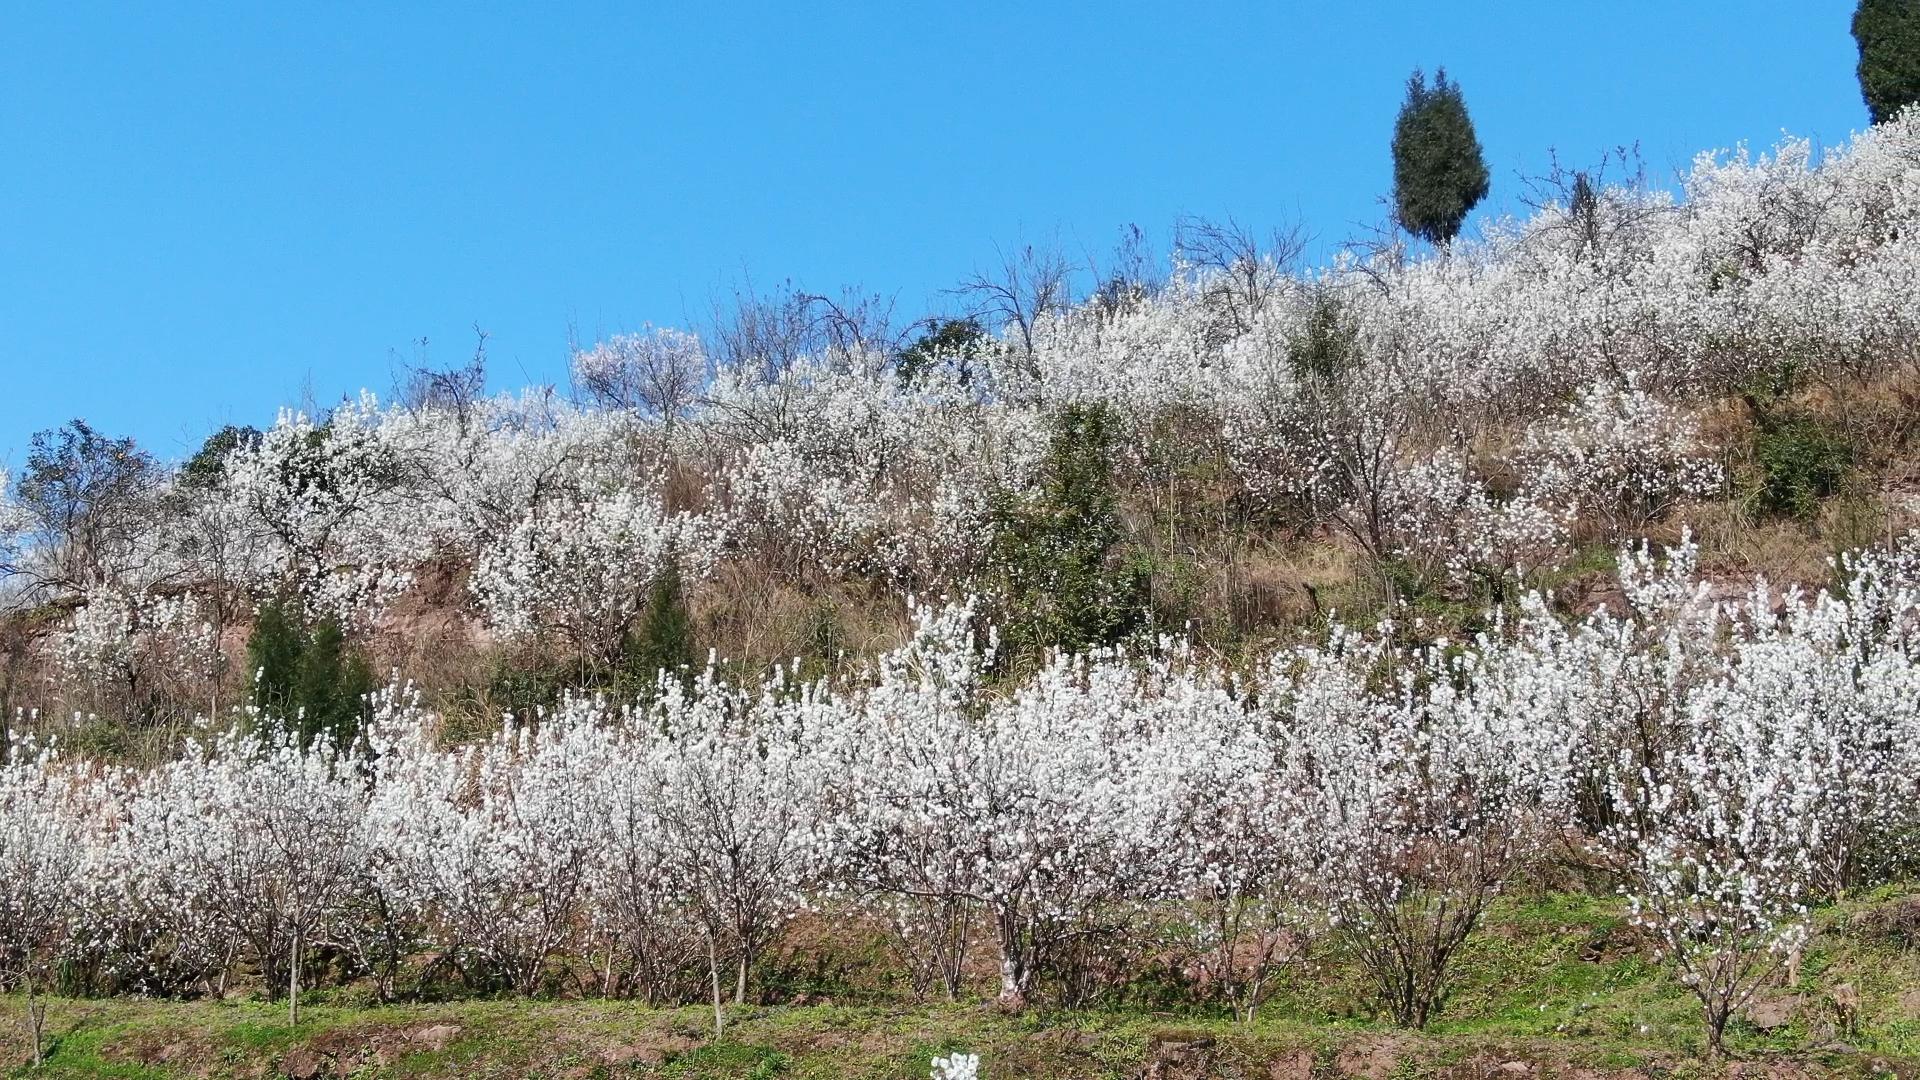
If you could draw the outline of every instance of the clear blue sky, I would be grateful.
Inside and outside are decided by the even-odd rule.
[[[22,462],[29,433],[76,416],[177,459],[220,422],[269,422],[277,405],[390,385],[394,356],[462,360],[476,323],[490,332],[495,387],[564,379],[569,326],[586,336],[699,315],[742,274],[824,290],[853,282],[893,295],[908,318],[944,303],[940,290],[1024,237],[1103,254],[1129,221],[1162,242],[1178,214],[1233,215],[1256,226],[1298,220],[1327,244],[1378,218],[1390,174],[1386,142],[1409,69],[1444,65],[1464,89],[1494,174],[1493,203],[1512,206],[1520,173],[1539,171],[1551,146],[1576,163],[1634,141],[1661,176],[1704,147],[1772,143],[1784,129],[1832,144],[1865,123],[1848,29],[1852,0],[1569,3],[1439,2],[1052,4],[977,2],[956,5],[860,4],[9,4],[0,10],[0,461]]]

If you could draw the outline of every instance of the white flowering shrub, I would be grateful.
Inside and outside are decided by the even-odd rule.
[[[1600,383],[1582,390],[1567,418],[1538,422],[1529,429],[1518,456],[1523,490],[1529,501],[1556,507],[1570,517],[1583,516],[1597,523],[1603,537],[1612,541],[1658,518],[1682,500],[1701,500],[1719,491],[1724,482],[1722,468],[1701,448],[1693,419],[1671,405],[1652,396],[1630,375],[1622,385]]]
[[[1636,921],[1650,930],[1703,1007],[1710,1048],[1717,1052],[1728,1021],[1780,967],[1794,964],[1810,930],[1810,907],[1870,878],[1873,849],[1912,828],[1916,763],[1912,739],[1920,724],[1915,655],[1911,649],[1911,606],[1896,600],[1902,613],[1868,630],[1860,617],[1886,601],[1885,557],[1869,558],[1854,571],[1858,601],[1827,594],[1773,596],[1762,582],[1742,603],[1711,604],[1691,578],[1694,549],[1688,543],[1662,567],[1643,549],[1629,554],[1623,572],[1641,631],[1621,635],[1628,652],[1627,680],[1644,706],[1635,738],[1610,738],[1587,764],[1604,795],[1604,814],[1592,842],[1619,872]]]
[[[507,638],[546,634],[568,644],[583,659],[605,663],[616,657],[624,633],[646,599],[647,589],[672,559],[685,577],[696,581],[708,574],[726,539],[722,527],[708,516],[667,512],[657,495],[625,488],[602,495],[564,496],[540,502],[480,551],[469,585],[494,631]]]
[[[362,624],[409,584],[412,568],[431,554],[431,530],[421,529],[418,513],[409,509],[410,454],[392,437],[405,429],[385,423],[389,415],[370,396],[337,408],[323,425],[299,413],[286,413],[253,445],[240,447],[227,459],[216,497],[228,501],[258,539],[251,564],[229,567],[233,579],[262,595],[290,589],[302,596],[309,610],[326,613],[347,624]]]
[[[218,681],[226,663],[210,608],[194,595],[129,594],[102,589],[91,591],[51,644],[56,672],[66,690],[80,699],[75,704],[149,721],[218,711]]]
[[[60,954],[79,917],[83,877],[96,839],[87,835],[94,809],[84,776],[48,748],[23,740],[12,743],[0,765],[0,975],[10,987],[17,979],[30,989],[46,981],[46,974]]]
[[[171,967],[222,977],[242,953],[260,965],[270,990],[298,994],[303,953],[329,937],[365,857],[365,794],[354,760],[322,748],[301,749],[295,741],[235,732],[192,746],[176,761],[144,777],[125,799],[122,825],[114,832],[108,872],[120,920],[154,927],[172,951]]]

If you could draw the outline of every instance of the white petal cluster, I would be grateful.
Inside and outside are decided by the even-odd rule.
[[[1725,480],[1720,465],[1700,446],[1693,418],[1646,392],[1631,375],[1621,386],[1603,382],[1583,389],[1567,417],[1538,422],[1529,429],[1518,456],[1524,499],[1560,508],[1568,516],[1585,516],[1601,524],[1608,539],[1616,539],[1656,519],[1681,500],[1701,500],[1720,490]]]
[[[132,594],[104,588],[91,591],[50,644],[58,678],[80,706],[116,706],[123,715],[149,715],[156,700],[184,700],[209,710],[224,660],[211,606],[192,594]]]
[[[646,597],[646,589],[673,559],[695,581],[708,573],[725,540],[724,525],[706,516],[666,512],[656,494],[623,489],[604,494],[543,500],[481,548],[469,584],[491,627],[506,639],[543,631],[559,634],[589,656],[602,657],[613,651]]]

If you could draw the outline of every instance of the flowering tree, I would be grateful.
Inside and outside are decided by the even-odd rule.
[[[674,680],[663,681],[660,701],[645,723],[658,734],[644,743],[645,765],[659,789],[655,805],[666,843],[668,877],[689,900],[706,942],[717,1032],[723,1027],[720,956],[730,954],[733,970],[732,1001],[745,1003],[752,964],[784,924],[801,909],[821,863],[814,834],[824,825],[819,811],[822,776],[811,747],[817,736],[808,720],[825,710],[814,688],[785,686],[778,675],[755,695],[722,686],[710,671],[691,691]]]
[[[1669,404],[1649,395],[1630,374],[1621,386],[1598,384],[1582,391],[1569,418],[1534,425],[1521,451],[1524,484],[1530,497],[1588,516],[1599,524],[1602,535],[1613,540],[1660,517],[1679,500],[1703,498],[1717,490],[1723,481],[1719,465],[1701,453],[1693,421]]]
[[[708,362],[698,336],[669,328],[646,327],[640,334],[618,335],[574,355],[572,369],[575,385],[595,403],[657,419],[668,433],[694,403],[707,376]]]
[[[1646,640],[1661,654],[1642,677],[1664,681],[1648,721],[1659,729],[1655,741],[1620,746],[1598,765],[1612,810],[1594,841],[1619,872],[1636,920],[1656,935],[1667,958],[1702,1004],[1709,1051],[1719,1054],[1728,1020],[1783,965],[1793,967],[1810,932],[1809,905],[1843,890],[1864,849],[1902,828],[1910,816],[1913,768],[1908,756],[1919,726],[1912,697],[1913,655],[1905,650],[1913,609],[1906,600],[1895,601],[1897,616],[1878,626],[1856,619],[1847,600],[1823,594],[1810,604],[1791,594],[1780,616],[1763,584],[1745,601],[1722,608],[1706,604],[1691,581],[1693,548],[1684,545],[1662,569],[1643,550],[1626,561],[1638,619],[1664,621],[1666,634]],[[1883,563],[1869,560],[1857,579],[1865,601],[1887,614]],[[1721,656],[1712,643],[1730,636],[1730,655]]]
[[[968,604],[918,610],[914,643],[882,661],[879,685],[867,702],[867,737],[852,744],[871,774],[854,799],[856,872],[871,888],[931,903],[935,933],[947,934],[974,904],[993,921],[1000,957],[999,1003],[1010,1010],[1026,1007],[1040,973],[1074,942],[1112,932],[1148,871],[1146,854],[1157,838],[1146,830],[1130,763],[1145,749],[1132,724],[1149,722],[1120,705],[1142,695],[1131,670],[1117,658],[1056,658],[1024,691],[1005,701],[982,701],[976,696],[993,641],[975,642]]]
[[[90,593],[53,645],[60,677],[89,704],[105,705],[124,716],[143,720],[178,719],[203,707],[208,713],[218,712],[219,677],[226,664],[209,608],[191,593],[168,596],[151,593],[130,595],[103,588]]]
[[[1566,777],[1551,750],[1556,740],[1540,737],[1531,711],[1502,708],[1500,699],[1476,693],[1471,653],[1449,658],[1444,640],[1432,648],[1395,656],[1381,642],[1336,633],[1328,649],[1299,653],[1274,689],[1288,696],[1301,740],[1301,765],[1312,783],[1308,813],[1316,825],[1317,865],[1337,929],[1372,977],[1383,1005],[1399,1025],[1422,1028],[1445,996],[1450,964],[1491,900],[1548,836]],[[1389,693],[1370,693],[1367,680],[1384,670],[1392,673]]]
[[[713,523],[688,514],[666,514],[658,497],[627,489],[596,497],[560,498],[536,506],[479,554],[471,585],[491,624],[507,637],[548,631],[568,643],[584,663],[611,664],[652,583],[669,559],[680,560],[682,572],[695,579],[703,575],[717,552],[723,535]]]
[[[205,746],[192,746],[184,757],[159,771],[129,803],[126,841],[133,858],[129,884],[150,910],[188,937],[202,936],[227,946],[227,964],[235,946],[244,945],[267,973],[269,985],[287,988],[290,1023],[297,1022],[303,951],[312,948],[341,910],[364,854],[363,794],[354,763],[328,747],[303,749],[293,741],[262,741],[234,733]]]
[[[1294,733],[1285,717],[1245,707],[1227,681],[1175,668],[1159,692],[1169,719],[1142,760],[1153,765],[1140,771],[1138,799],[1153,817],[1152,827],[1190,939],[1196,984],[1217,993],[1244,1021],[1251,1023],[1276,973],[1305,954],[1310,937],[1320,929],[1309,797],[1296,767]],[[1182,666],[1196,662],[1189,654],[1176,659]]]
[[[606,740],[577,709],[535,728],[508,720],[490,741],[445,754],[435,749],[425,727],[402,728],[379,737],[381,782],[370,807],[371,831],[387,888],[438,929],[444,957],[481,986],[498,979],[517,992],[531,996],[543,986],[549,959],[573,943],[586,903],[603,817],[589,779],[598,773]]]
[[[63,953],[79,915],[78,901],[91,844],[84,831],[91,804],[86,777],[62,764],[50,751],[22,741],[9,746],[7,756],[0,760],[0,980],[24,986],[33,1065],[40,1065],[45,1008],[38,996],[51,961]]]

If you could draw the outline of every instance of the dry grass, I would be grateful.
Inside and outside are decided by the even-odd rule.
[[[808,674],[828,674],[905,642],[910,629],[904,597],[863,582],[794,582],[746,559],[724,563],[712,578],[690,591],[689,602],[701,646],[712,648],[722,660],[741,669],[758,670],[799,661]]]

